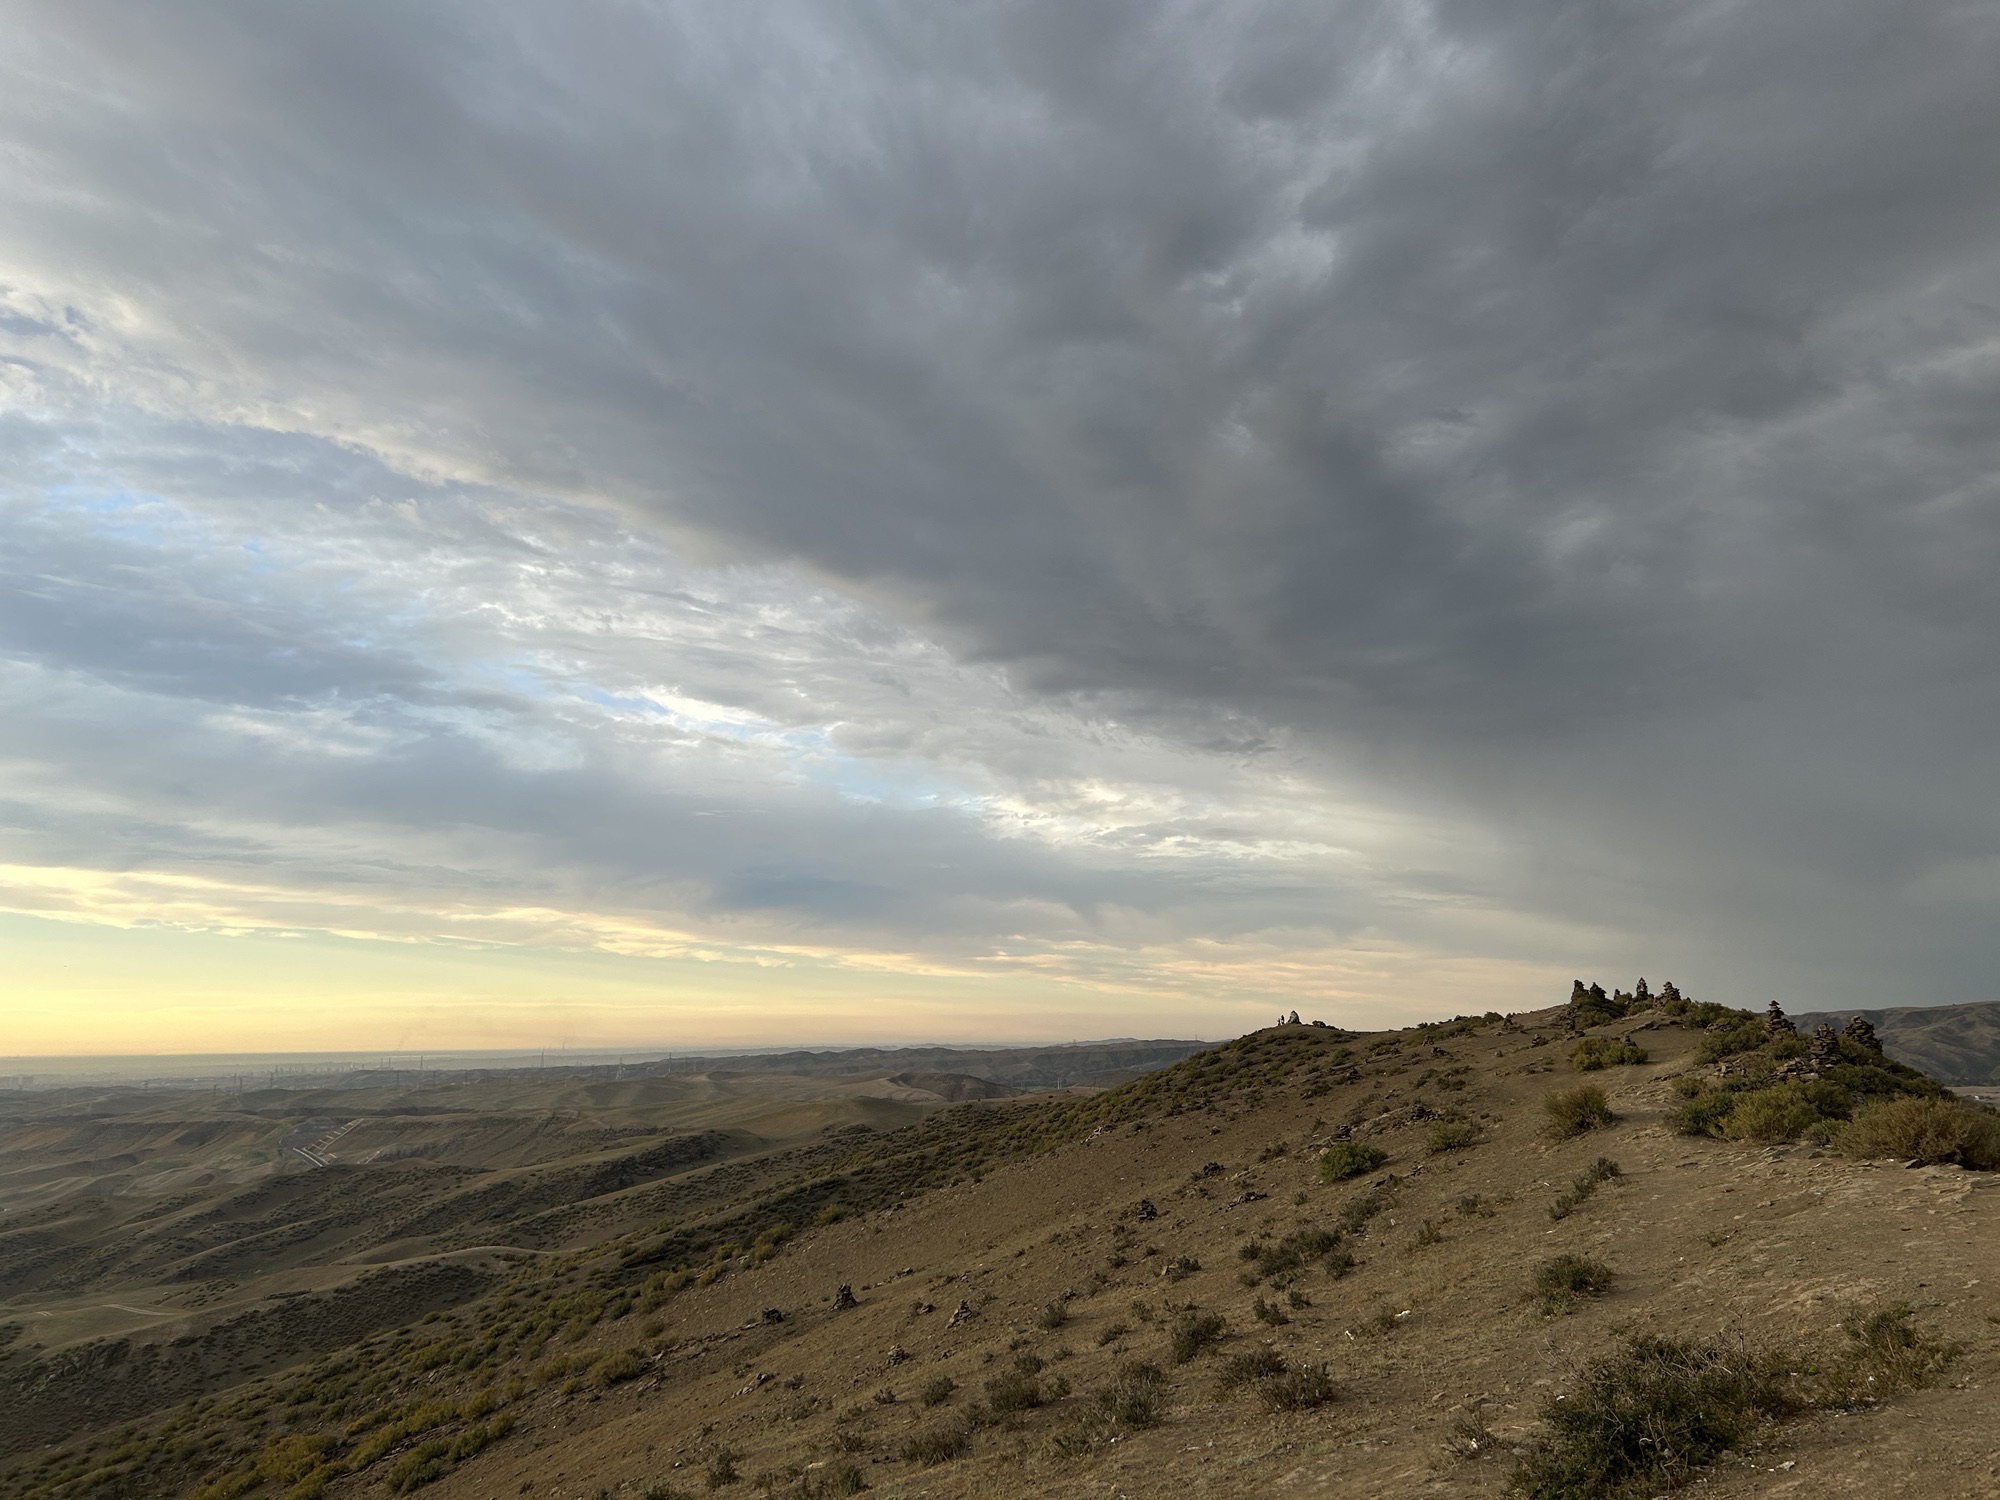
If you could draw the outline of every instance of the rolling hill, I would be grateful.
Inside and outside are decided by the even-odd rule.
[[[1834,1011],[1797,1017],[1802,1027],[1827,1022],[1839,1028],[1858,1014],[1874,1024],[1888,1054],[1946,1083],[1957,1085],[2000,1084],[2000,1001],[1943,1006]]]
[[[419,1134],[440,1153],[273,1173],[217,1193],[142,1188],[146,1149],[199,1153],[165,1101],[121,1114],[117,1136],[68,1146],[72,1167],[129,1174],[109,1199],[79,1189],[0,1219],[12,1341],[0,1358],[0,1500],[130,1496],[445,1497],[903,1496],[1414,1495],[1655,1496],[1695,1478],[1711,1496],[1970,1495],[2000,1485],[1986,1386],[2000,1375],[2000,1176],[1958,1165],[1884,1162],[1884,1117],[1956,1121],[1958,1159],[2000,1164],[2000,1124],[1852,1041],[1829,1053],[1736,1012],[1680,1003],[1589,1023],[1573,1006],[1363,1036],[1298,1025],[1255,1032],[1109,1090],[918,1104],[844,1095],[817,1132],[759,1136],[739,1119],[552,1160],[489,1098],[467,1100],[461,1136]],[[88,1331],[84,1306],[148,1308],[169,1324]],[[297,1282],[248,1306],[230,1298],[281,1274]],[[214,1148],[243,1160],[242,1125],[224,1120]],[[60,1145],[61,1119],[13,1126]],[[611,1113],[547,1130],[618,1128]]]

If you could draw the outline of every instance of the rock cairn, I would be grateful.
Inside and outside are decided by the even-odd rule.
[[[1875,1028],[1864,1016],[1857,1014],[1851,1018],[1843,1030],[1843,1035],[1873,1054],[1882,1055],[1882,1050]]]

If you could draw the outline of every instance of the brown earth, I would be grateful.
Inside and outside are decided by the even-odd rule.
[[[438,1483],[438,1497],[639,1495],[661,1479],[693,1494],[717,1445],[737,1448],[745,1475],[827,1463],[835,1412],[859,1404],[884,1449],[937,1419],[912,1400],[923,1380],[946,1373],[970,1400],[1022,1344],[1082,1391],[1106,1381],[1124,1358],[1163,1359],[1164,1334],[1135,1317],[1132,1303],[1196,1302],[1229,1320],[1221,1355],[1268,1344],[1296,1362],[1329,1361],[1342,1394],[1318,1412],[1269,1416],[1248,1393],[1217,1394],[1214,1356],[1174,1372],[1166,1422],[1079,1462],[1044,1451],[1061,1413],[1037,1410],[1015,1432],[981,1435],[970,1458],[931,1469],[869,1454],[866,1478],[879,1496],[1468,1495],[1504,1493],[1505,1457],[1458,1458],[1448,1451],[1455,1419],[1474,1413],[1504,1442],[1530,1436],[1539,1404],[1623,1334],[1641,1330],[1797,1345],[1835,1343],[1844,1313],[1901,1299],[1917,1305],[1923,1326],[1966,1346],[1946,1384],[1875,1410],[1803,1421],[1722,1466],[1702,1489],[1708,1495],[1992,1495],[2000,1492],[2000,1440],[1991,1388],[2000,1371],[2000,1177],[1843,1160],[1812,1148],[1759,1149],[1674,1135],[1660,1121],[1693,1038],[1675,1028],[1637,1033],[1657,1060],[1610,1079],[1618,1125],[1562,1144],[1541,1138],[1538,1099],[1573,1078],[1534,1037],[1497,1035],[1405,1048],[1357,1082],[1313,1102],[1274,1091],[1262,1104],[1124,1127],[857,1223],[834,1226],[763,1269],[672,1304],[668,1327],[680,1343],[635,1390],[548,1397],[522,1436]],[[1321,1223],[1371,1184],[1322,1185],[1304,1148],[1372,1094],[1359,1134],[1384,1146],[1402,1185],[1349,1275],[1306,1283],[1312,1305],[1275,1330],[1256,1321],[1236,1250],[1248,1238]],[[1612,1294],[1568,1317],[1544,1318],[1525,1295],[1531,1268],[1560,1251],[1586,1252],[1619,1272]],[[1449,1099],[1487,1127],[1485,1144],[1427,1158],[1412,1105]],[[1625,1175],[1565,1220],[1551,1223],[1548,1202],[1599,1154],[1613,1155]],[[1470,1066],[1466,1087],[1443,1096],[1416,1078],[1451,1065]],[[1072,1291],[1067,1325],[1038,1329],[1039,1310]],[[1138,1232],[1127,1265],[1112,1267],[1117,1224]],[[974,1320],[948,1327],[958,1301],[989,1299]],[[835,1314],[829,1294],[852,1283],[862,1305]],[[1203,1267],[1180,1282],[1160,1273],[1182,1255]],[[1492,1201],[1491,1219],[1456,1210],[1469,1193]],[[755,1320],[771,1304],[788,1310],[788,1323],[768,1329]],[[1439,1243],[1416,1244],[1426,1219],[1442,1227]],[[1158,1205],[1158,1220],[1135,1218],[1141,1197]],[[1099,1347],[1114,1324],[1133,1330]]]
[[[699,1495],[724,1448],[742,1477],[717,1492],[813,1495],[851,1462],[872,1493],[886,1497],[1498,1495],[1548,1401],[1572,1388],[1582,1366],[1640,1332],[1780,1349],[1799,1362],[1837,1358],[1850,1315],[1908,1302],[1924,1335],[1958,1346],[1936,1385],[1773,1427],[1706,1475],[1700,1493],[1717,1496],[2000,1495],[2000,1441],[1991,1389],[2000,1369],[2000,1176],[1850,1160],[1814,1146],[1758,1147],[1675,1134],[1664,1121],[1699,1034],[1676,1024],[1625,1020],[1596,1030],[1638,1040],[1652,1060],[1589,1075],[1608,1087],[1617,1123],[1567,1141],[1547,1138],[1541,1100],[1575,1081],[1554,1012],[1460,1033],[1416,1031],[1357,1038],[1315,1027],[1278,1027],[1107,1095],[971,1103],[899,1131],[854,1133],[752,1159],[767,1164],[634,1233],[626,1213],[585,1224],[547,1258],[408,1334],[314,1366],[306,1396],[265,1374],[240,1388],[232,1439],[172,1469],[167,1435],[132,1437],[123,1458],[47,1457],[0,1472],[0,1496],[180,1494],[200,1475],[251,1474],[247,1494],[287,1493],[242,1465],[285,1430],[326,1433],[330,1455],[349,1451],[376,1416],[483,1387],[497,1393],[512,1431],[443,1465],[425,1493],[444,1499]],[[965,1455],[931,1466],[901,1455],[905,1441],[953,1422],[1026,1354],[1038,1357],[1045,1404],[1005,1416],[971,1436]],[[1246,1243],[1334,1225],[1369,1198],[1383,1207],[1347,1240],[1359,1262],[1340,1276],[1314,1266],[1281,1290],[1241,1257]],[[1220,1379],[1226,1360],[1261,1347],[1332,1373],[1335,1399],[1313,1410],[1277,1413]],[[1528,1295],[1534,1268],[1563,1251],[1595,1257],[1617,1273],[1609,1295],[1550,1317]],[[1092,1397],[1134,1359],[1165,1370],[1161,1425],[1135,1430],[1094,1425]],[[416,1433],[352,1473],[320,1472],[325,1496],[377,1496],[423,1449]],[[512,1321],[595,1297],[609,1306],[516,1356],[500,1338]],[[1389,1153],[1373,1175],[1327,1184],[1314,1169],[1318,1151],[1345,1134]],[[637,1284],[727,1237],[708,1278],[651,1309]],[[1177,1366],[1165,1327],[1191,1304],[1226,1320],[1219,1345]],[[742,1251],[760,1223],[845,1202],[851,1215],[760,1253]],[[1621,1172],[1560,1221],[1549,1205],[1600,1156]],[[612,1192],[610,1202],[740,1170],[722,1161]],[[1429,1132],[1454,1117],[1479,1129],[1477,1143],[1432,1153]],[[941,1375],[955,1387],[934,1409],[917,1399]],[[364,1399],[358,1384],[371,1369],[395,1376]],[[498,1222],[519,1241],[534,1218]],[[393,1162],[362,1174],[437,1168]]]

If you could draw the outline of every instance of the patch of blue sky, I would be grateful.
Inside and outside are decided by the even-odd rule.
[[[106,539],[122,541],[162,551],[202,542],[213,544],[218,541],[212,530],[196,525],[198,514],[160,495],[119,488],[104,488],[75,482],[43,485],[38,492],[50,511],[84,517],[93,533]]]
[[[909,759],[873,760],[839,749],[831,724],[786,725],[746,710],[697,700],[613,691],[591,684],[575,684],[577,696],[619,715],[655,722],[681,733],[773,753],[787,780],[824,786],[846,799],[867,804],[908,808],[954,807],[970,811],[984,809],[987,799],[968,785],[939,774],[935,767]]]

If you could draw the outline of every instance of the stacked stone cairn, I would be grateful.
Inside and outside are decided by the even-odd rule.
[[[1843,1030],[1843,1035],[1875,1055],[1882,1055],[1882,1050],[1874,1027],[1864,1016],[1857,1014],[1852,1017]]]

